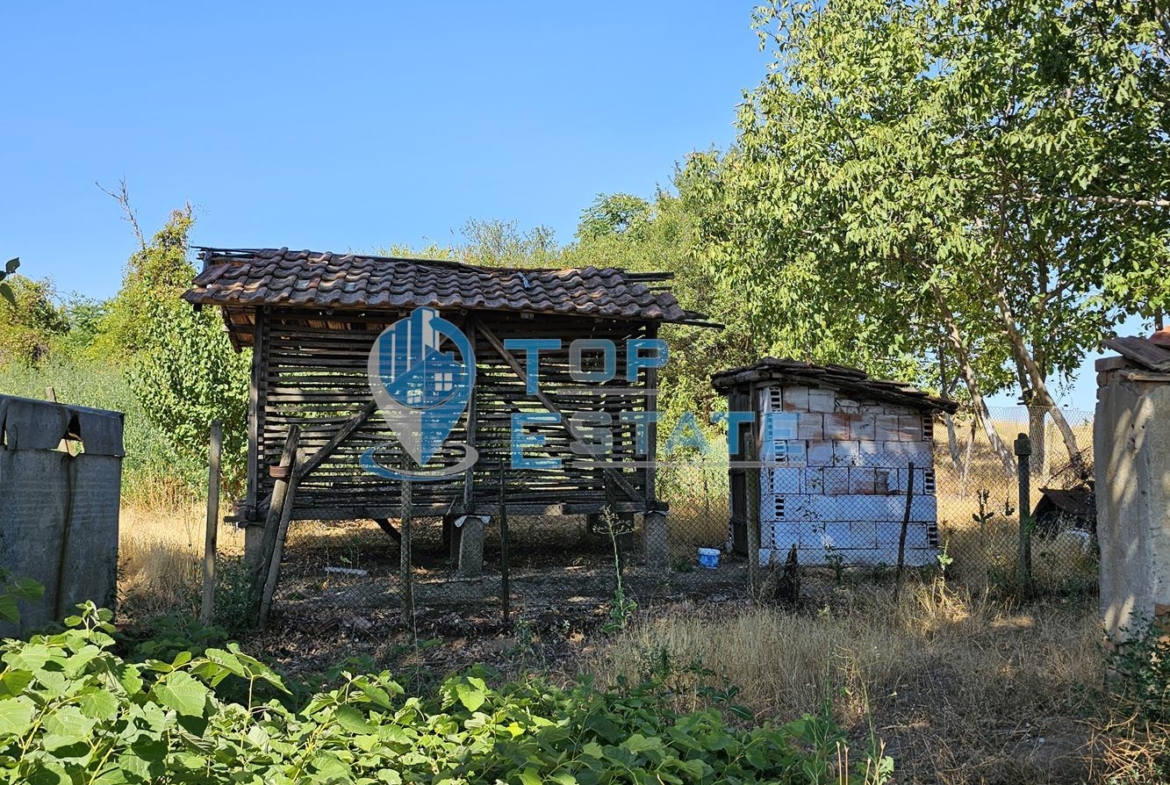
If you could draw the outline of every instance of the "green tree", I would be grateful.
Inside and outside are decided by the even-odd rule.
[[[9,295],[0,300],[0,361],[32,363],[39,360],[48,353],[54,341],[67,332],[68,323],[60,307],[55,303],[56,291],[52,281],[48,279],[37,281],[18,275],[8,275],[3,283]]]
[[[112,355],[126,357],[130,386],[149,420],[169,436],[177,453],[201,466],[206,454],[211,420],[221,419],[224,430],[224,465],[230,481],[240,477],[246,450],[246,431],[250,362],[250,351],[233,351],[216,308],[197,311],[180,299],[196,273],[188,258],[187,236],[193,223],[190,207],[173,212],[167,223],[131,257],[122,289],[114,299],[101,328],[98,344],[109,347]]]
[[[583,212],[577,233],[578,243],[566,249],[561,261],[567,266],[615,267],[638,272],[668,272],[674,276],[670,287],[684,308],[712,316],[712,321],[725,323],[725,329],[702,329],[691,326],[664,325],[660,334],[670,348],[670,361],[659,377],[660,394],[659,405],[666,419],[661,430],[667,431],[684,412],[696,412],[703,418],[722,404],[710,386],[710,374],[751,360],[761,348],[783,351],[778,347],[759,346],[751,324],[741,317],[735,292],[714,276],[708,266],[694,252],[695,222],[680,198],[660,190],[652,202],[627,194],[601,195]]]
[[[1028,401],[1049,410],[1075,461],[1080,448],[1051,396],[1050,383],[1065,379],[1126,313],[1149,315],[1165,305],[1170,173],[1160,163],[1170,154],[1166,14],[1152,3],[1045,0],[1027,5],[1006,0],[970,4],[873,0],[838,0],[820,5],[776,0],[756,11],[762,47],[771,47],[776,61],[763,83],[745,98],[733,149],[692,156],[686,172],[705,256],[722,278],[733,283],[760,328],[816,348],[820,358],[907,373],[937,387],[946,381],[943,367],[956,373],[1006,467],[1013,459],[990,423],[984,396],[1015,386]]]

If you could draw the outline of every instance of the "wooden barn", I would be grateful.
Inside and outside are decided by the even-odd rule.
[[[873,379],[860,370],[834,365],[821,366],[789,359],[766,358],[754,364],[716,374],[711,381],[717,390],[728,397],[728,411],[753,413],[750,422],[743,422],[738,454],[733,454],[730,482],[730,545],[736,552],[747,553],[749,526],[758,527],[761,563],[781,564],[795,545],[800,564],[895,565],[906,508],[908,486],[912,485],[904,564],[924,565],[936,562],[938,540],[933,458],[933,413],[956,410],[957,405],[901,383]],[[758,489],[748,487],[758,476]]]
[[[598,514],[608,502],[626,516],[659,509],[653,468],[636,452],[635,425],[622,415],[656,408],[655,371],[648,368],[633,382],[625,377],[629,339],[653,338],[663,323],[702,324],[703,316],[684,310],[664,284],[670,274],[633,273],[618,269],[511,269],[478,267],[461,263],[302,251],[200,248],[203,268],[183,297],[197,307],[219,307],[234,347],[253,349],[248,430],[247,490],[237,512],[245,523],[264,522],[285,440],[291,425],[298,424],[305,474],[299,478],[292,519],[387,521],[401,516],[402,482],[363,471],[358,459],[373,446],[386,466],[406,459],[373,402],[366,367],[371,348],[385,328],[424,306],[459,328],[475,351],[475,385],[465,413],[451,431],[447,443],[473,445],[479,459],[469,470],[441,481],[412,482],[413,516],[493,516],[498,509],[500,464],[509,465],[512,454],[512,416],[519,412],[553,413],[555,422],[528,429],[543,436],[543,446],[525,448],[528,455],[562,460],[560,467],[504,471],[509,514]],[[567,420],[579,411],[611,415],[613,454],[603,467],[575,459]],[[505,346],[519,337],[560,343],[539,352],[539,387],[533,392],[526,383],[529,355]],[[570,353],[577,338],[591,341],[578,356],[598,367],[586,383],[570,374]],[[598,347],[614,346],[617,372],[610,380],[598,381],[610,360]],[[454,463],[459,456],[446,446],[434,458],[435,464]],[[648,437],[653,452],[653,423]]]

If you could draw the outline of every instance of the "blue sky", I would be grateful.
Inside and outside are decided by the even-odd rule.
[[[751,2],[676,2],[352,4],[326,14],[317,4],[19,3],[0,11],[0,98],[6,111],[0,135],[0,255],[21,255],[28,275],[53,277],[59,289],[103,298],[115,293],[135,241],[115,202],[94,185],[113,187],[124,177],[144,231],[151,232],[188,199],[197,211],[194,244],[368,251],[395,243],[450,242],[468,218],[516,220],[522,228],[548,224],[562,243],[571,240],[580,213],[599,192],[649,195],[672,178],[674,164],[692,150],[729,144],[740,94],[764,77],[766,62],[750,29]],[[1066,400],[1076,408],[1092,408],[1094,380],[1089,372]]]
[[[172,209],[190,199],[198,215],[194,243],[365,251],[395,243],[448,242],[468,218],[517,220],[522,227],[548,224],[562,243],[571,240],[580,213],[600,191],[652,194],[689,150],[730,143],[736,103],[765,72],[750,26],[751,3],[354,3],[330,14],[309,3],[188,5],[112,3],[9,4],[0,18],[0,89],[7,115],[0,127],[0,252],[21,255],[31,276],[52,275],[60,288],[103,297],[115,292],[134,240],[115,203],[93,184],[113,187],[124,176],[145,231],[158,227]]]

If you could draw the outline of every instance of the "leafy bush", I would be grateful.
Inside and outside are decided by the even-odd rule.
[[[536,680],[492,690],[481,672],[450,678],[432,695],[410,698],[390,675],[342,675],[340,687],[316,694],[298,711],[277,700],[258,698],[262,689],[285,690],[279,675],[235,646],[207,647],[199,657],[182,650],[169,661],[126,662],[114,654],[110,613],[88,604],[60,633],[4,643],[0,679],[0,766],[9,781],[37,783],[93,782],[376,783],[426,782],[463,783],[763,782],[883,782],[891,773],[889,759],[856,761],[852,772],[837,772],[840,761],[849,761],[845,734],[827,718],[809,717],[777,727],[766,725],[748,731],[730,727],[715,709],[680,715],[668,710],[662,684],[653,682],[616,692],[601,691],[585,681],[566,691]]]
[[[1157,723],[1170,723],[1170,638],[1164,623],[1141,623],[1139,634],[1125,643],[1117,646],[1108,654],[1110,668],[1117,676],[1115,684],[1123,701],[1128,704],[1145,720]]]

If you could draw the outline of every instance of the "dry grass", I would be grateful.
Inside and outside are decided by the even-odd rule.
[[[694,606],[646,620],[586,660],[583,668],[610,682],[622,674],[632,678],[665,654],[680,667],[697,660],[738,688],[737,700],[761,717],[789,718],[831,707],[836,717],[864,740],[872,729],[884,742],[907,781],[954,783],[983,782],[1067,782],[1084,780],[1092,769],[1090,710],[1099,696],[1102,667],[1098,645],[1099,629],[1095,610],[1084,605],[1045,606],[1023,610],[999,609],[983,599],[925,587],[909,592],[895,608],[885,587],[864,586],[839,594],[824,610],[793,614],[766,607],[750,607],[736,614]]]
[[[205,527],[205,511],[201,506],[192,505],[182,508],[158,508],[128,507],[121,510],[119,546],[119,612],[124,619],[138,620],[174,611],[193,612],[198,609]],[[221,525],[218,535],[219,553],[226,556],[243,555],[243,533],[229,525]]]

